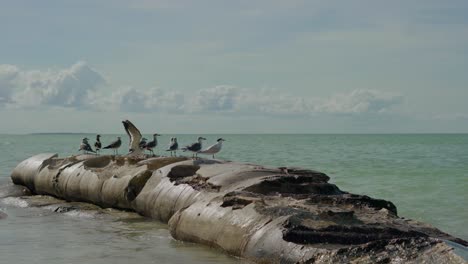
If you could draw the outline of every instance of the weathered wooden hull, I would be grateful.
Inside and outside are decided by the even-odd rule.
[[[463,259],[456,255],[443,240],[450,240],[465,246],[467,242],[444,233],[426,224],[398,217],[396,207],[390,202],[345,192],[333,184],[328,183],[329,177],[320,172],[290,168],[268,168],[256,165],[212,160],[191,160],[181,157],[154,158],[143,160],[110,156],[84,156],[59,158],[54,154],[41,154],[23,161],[13,171],[11,177],[15,184],[26,186],[32,193],[51,195],[70,201],[84,201],[104,207],[111,207],[136,211],[142,215],[168,223],[172,236],[177,239],[205,244],[225,251],[230,254],[265,263],[336,263],[340,262],[373,263],[425,262],[430,263],[465,263]]]

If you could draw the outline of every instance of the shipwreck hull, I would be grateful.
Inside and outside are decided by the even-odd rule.
[[[50,195],[69,201],[84,201],[104,207],[111,207],[135,211],[142,215],[168,223],[172,236],[176,239],[204,244],[221,249],[230,254],[265,263],[328,263],[333,262],[386,263],[390,262],[465,263],[463,259],[456,255],[443,240],[449,240],[464,246],[468,245],[466,241],[456,238],[426,224],[398,217],[396,207],[391,202],[348,193],[331,184],[327,175],[316,171],[291,168],[269,168],[257,165],[213,160],[192,160],[182,157],[135,159],[128,157],[102,156],[79,156],[60,158],[55,154],[40,154],[21,162],[13,171],[11,177],[15,184],[25,186],[34,194]]]

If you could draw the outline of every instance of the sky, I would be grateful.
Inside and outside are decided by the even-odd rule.
[[[123,133],[122,120],[129,119],[145,133],[468,133],[468,0],[391,0],[316,0],[183,1],[143,0],[53,0],[0,0],[0,133],[73,132],[104,133]]]

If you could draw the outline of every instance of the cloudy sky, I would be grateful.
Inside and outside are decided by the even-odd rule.
[[[122,133],[121,119],[130,119],[146,133],[158,132],[165,133],[367,133],[468,132],[468,2],[464,0],[394,0],[304,1],[288,0],[234,1],[90,0],[70,1],[0,0],[0,133],[74,132]]]

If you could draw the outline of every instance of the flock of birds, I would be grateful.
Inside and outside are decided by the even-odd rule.
[[[197,142],[191,144],[184,147],[180,148],[183,152],[189,151],[193,153],[193,158],[197,158],[199,154],[203,154],[212,155],[213,159],[215,157],[214,155],[221,151],[223,141],[226,141],[222,138],[219,138],[216,143],[204,149],[202,147],[202,142],[207,139],[203,137],[198,137]],[[101,135],[97,135],[96,140],[94,144],[94,151],[89,142],[89,138],[83,138],[78,151],[83,151],[84,154],[93,153],[100,155],[101,149],[112,149],[115,155],[118,155],[118,149],[121,147],[122,143],[121,137],[117,137],[117,139],[108,145],[102,148]],[[160,134],[155,133],[153,136],[153,140],[148,142],[148,139],[142,138],[138,143],[138,147],[140,152],[149,151],[154,157],[155,155],[153,149],[158,146],[158,142],[157,138]],[[171,137],[169,145],[166,151],[170,152],[170,156],[177,156],[177,150],[179,150],[179,145],[176,137]],[[127,133],[129,134],[131,141],[133,140],[134,135],[130,133],[126,126]],[[129,152],[131,153],[136,152],[131,146]],[[132,142],[129,144],[132,146]]]

